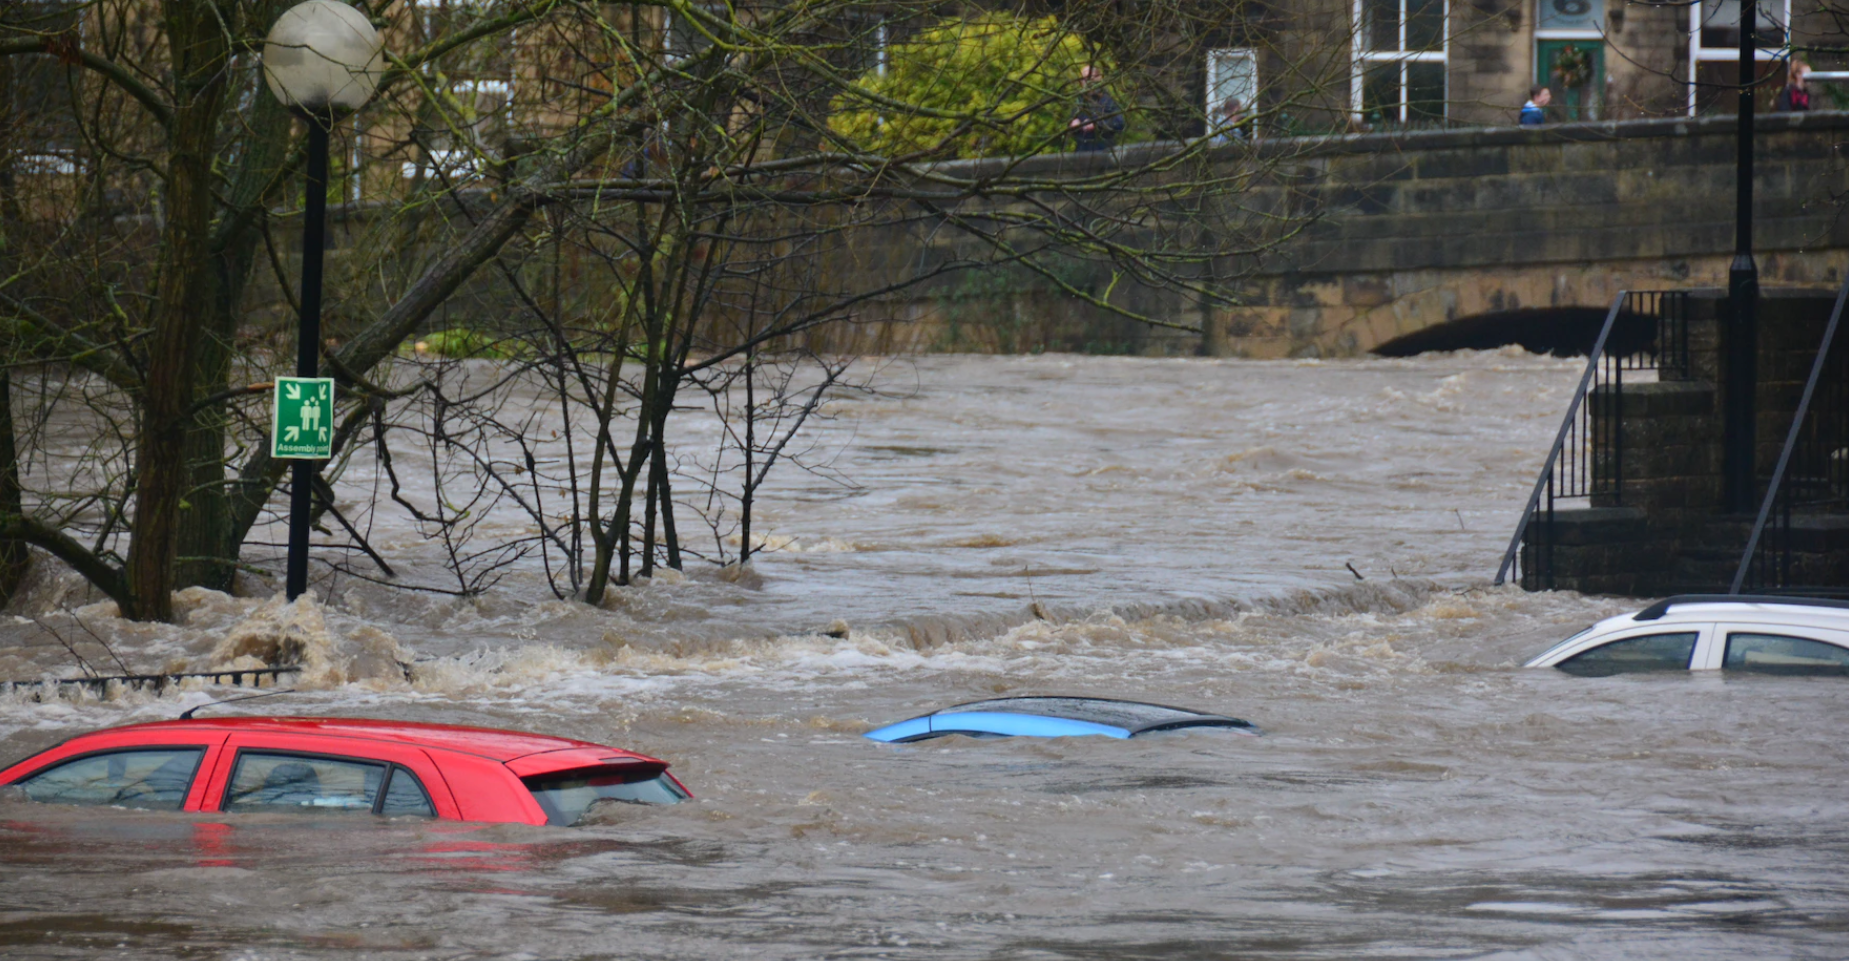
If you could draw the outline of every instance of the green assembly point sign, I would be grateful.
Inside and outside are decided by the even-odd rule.
[[[334,382],[332,378],[277,377],[275,381],[273,405],[271,456],[278,459],[329,459],[331,452],[331,427]]]

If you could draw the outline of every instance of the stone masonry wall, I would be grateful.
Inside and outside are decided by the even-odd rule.
[[[1727,589],[1746,542],[1752,518],[1723,515],[1722,389],[1728,355],[1721,347],[1721,326],[1730,309],[1725,291],[1710,289],[1691,292],[1689,328],[1690,365],[1687,377],[1625,383],[1621,396],[1623,425],[1622,498],[1602,494],[1585,507],[1554,511],[1551,550],[1545,530],[1533,525],[1523,547],[1524,570],[1552,572],[1530,586],[1644,596]],[[1829,291],[1764,290],[1758,315],[1761,333],[1758,369],[1756,471],[1763,484],[1773,471],[1835,297]],[[1791,583],[1849,587],[1849,516],[1811,514],[1793,520]],[[1588,397],[1595,417],[1609,412],[1620,393],[1602,388]],[[1596,475],[1608,479],[1620,466],[1608,455],[1592,464]]]
[[[1217,277],[1238,279],[1240,304],[1205,307],[1193,299],[1119,280],[1108,263],[1073,261],[1060,267],[1072,285],[1149,315],[1205,330],[1204,334],[1152,329],[1070,297],[1030,272],[997,268],[963,272],[866,306],[850,322],[817,331],[806,346],[836,352],[1065,350],[1157,354],[1198,353],[1262,357],[1356,355],[1411,333],[1461,320],[1555,307],[1603,309],[1619,290],[1722,286],[1732,253],[1734,150],[1733,120],[1649,120],[1273,140],[1218,149],[1227,174],[1256,153],[1272,176],[1230,201],[1260,212],[1289,212],[1302,233],[1260,254],[1214,264]],[[1849,218],[1833,197],[1849,195],[1849,112],[1761,117],[1759,134],[1756,240],[1764,286],[1833,287],[1849,268]],[[329,254],[329,331],[335,337],[381,308],[375,291],[411,277],[440,247],[415,234],[392,243],[398,255],[387,263],[346,263],[348,235],[401,227],[372,221],[365,211],[336,211]],[[934,221],[921,221],[853,236],[839,265],[845,288],[879,287],[898,275],[979,251]],[[481,271],[431,324],[493,328],[525,308],[498,272]],[[1054,155],[1020,162],[1018,172],[1052,177],[1097,174],[1124,160],[1173,147],[1148,143],[1112,154]],[[608,265],[567,252],[561,271],[566,295],[596,301]],[[531,251],[534,287],[544,293],[556,276],[549,251]],[[943,164],[948,175],[977,175],[1000,160]],[[958,210],[965,217],[1005,201],[972,200]],[[252,296],[283,303],[261,277]],[[431,238],[442,239],[443,217],[431,217]]]
[[[1271,141],[1222,149],[1228,164],[1255,148],[1274,176],[1237,199],[1257,211],[1289,211],[1310,223],[1299,235],[1261,254],[1215,265],[1216,275],[1239,280],[1240,304],[1207,308],[1169,293],[1119,284],[1114,296],[1142,311],[1206,329],[1204,336],[1140,333],[1030,277],[989,279],[981,291],[955,280],[895,297],[862,314],[860,325],[826,336],[842,349],[949,344],[982,349],[977,332],[986,315],[1006,329],[989,341],[1019,349],[1071,349],[1080,344],[1125,344],[1142,353],[1194,352],[1255,357],[1356,355],[1411,333],[1451,322],[1538,308],[1604,308],[1619,290],[1724,286],[1733,248],[1734,124],[1729,117],[1456,130]],[[1831,287],[1849,270],[1849,221],[1833,198],[1849,194],[1849,112],[1762,116],[1757,126],[1756,244],[1764,286]],[[954,231],[916,228],[866,238],[868,270],[941,261],[957,252]],[[1064,155],[1028,160],[1022,171],[1073,176],[1111,165],[1110,155]],[[1075,285],[1098,292],[1110,287],[1109,265],[1076,265]],[[977,174],[985,161],[946,165],[950,173]]]

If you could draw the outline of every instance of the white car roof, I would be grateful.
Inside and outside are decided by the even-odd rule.
[[[1674,628],[1679,626],[1721,623],[1821,629],[1849,633],[1849,602],[1808,598],[1790,598],[1747,595],[1682,595],[1664,600],[1638,611],[1605,618],[1589,628],[1562,641],[1528,663],[1530,667],[1553,665],[1569,656],[1599,645],[1615,633],[1641,628]]]
[[[1629,615],[1623,615],[1600,622],[1601,627],[1625,622],[1647,624],[1652,622],[1668,624],[1695,622],[1747,620],[1795,625],[1849,628],[1849,602],[1810,598],[1789,598],[1743,595],[1684,595],[1669,598]]]

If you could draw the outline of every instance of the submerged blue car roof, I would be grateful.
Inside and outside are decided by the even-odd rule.
[[[953,734],[983,737],[1018,736],[1056,737],[1094,735],[1128,738],[1157,731],[1199,727],[1231,728],[1246,734],[1260,733],[1250,722],[1234,718],[1161,705],[1101,698],[1045,696],[1004,698],[965,703],[869,731],[864,737],[885,742],[906,742]]]

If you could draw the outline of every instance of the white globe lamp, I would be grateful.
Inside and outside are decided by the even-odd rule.
[[[262,61],[267,86],[283,105],[304,113],[325,116],[356,111],[373,96],[384,69],[383,39],[361,11],[337,0],[307,0],[283,12],[265,39]]]

